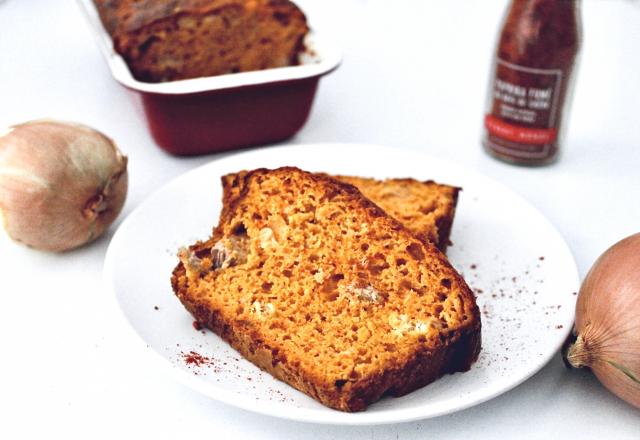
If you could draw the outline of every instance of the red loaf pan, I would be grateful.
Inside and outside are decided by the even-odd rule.
[[[122,57],[114,51],[110,36],[103,27],[92,0],[78,0],[90,24],[115,80],[127,88],[140,95],[149,129],[156,143],[164,150],[175,155],[199,155],[275,142],[289,138],[302,128],[308,118],[320,78],[338,67],[341,60],[339,53],[333,48],[325,46],[315,33],[308,37],[306,43],[309,50],[302,57],[300,65],[258,71],[160,83],[148,83],[135,80]]]

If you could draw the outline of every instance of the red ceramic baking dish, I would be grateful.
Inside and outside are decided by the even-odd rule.
[[[317,34],[310,35],[306,42],[308,50],[301,60],[301,65],[162,83],[148,83],[135,80],[122,57],[114,51],[110,36],[103,27],[92,0],[78,0],[95,35],[101,50],[106,59],[114,79],[127,88],[140,95],[149,129],[156,143],[164,150],[175,155],[197,155],[270,143],[290,138],[302,127],[308,118],[320,78],[338,68],[341,58],[336,50],[322,43]]]

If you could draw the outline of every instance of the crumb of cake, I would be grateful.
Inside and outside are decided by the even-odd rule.
[[[274,231],[270,227],[265,227],[260,230],[259,235],[260,245],[262,249],[267,249],[275,247],[279,245],[275,237]]]
[[[262,304],[262,303],[258,301],[254,301],[251,309],[252,313],[261,318],[265,318],[275,313],[275,306],[271,303]]]
[[[382,298],[379,291],[374,288],[375,287],[370,286],[358,287],[352,284],[347,286],[347,292],[351,293],[358,299],[374,303],[379,303]]]
[[[211,254],[214,269],[225,269],[237,265],[243,264],[247,262],[248,254],[248,237],[244,234],[237,235],[233,234],[218,241],[211,249]]]

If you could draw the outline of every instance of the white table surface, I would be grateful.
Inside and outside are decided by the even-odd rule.
[[[505,0],[412,1],[408,0],[301,0],[317,30],[331,32],[344,51],[344,62],[340,69],[322,81],[310,121],[290,143],[341,142],[374,143],[418,150],[462,163],[504,182],[533,203],[556,225],[574,252],[582,277],[601,252],[618,240],[640,230],[640,2],[632,0],[583,0],[585,40],[565,152],[558,164],[542,168],[513,167],[486,157],[479,143],[490,57]],[[558,354],[542,371],[517,388],[487,403],[447,416],[414,423],[374,427],[324,426],[290,422],[257,415],[217,403],[174,382],[139,360],[138,345],[120,323],[110,299],[101,284],[103,257],[116,225],[97,243],[59,256],[33,251],[0,237],[0,356],[3,362],[0,377],[0,438],[36,437],[97,438],[140,435],[144,438],[299,438],[303,439],[466,438],[640,438],[640,413],[607,392],[588,371],[566,371]],[[7,0],[0,5],[0,126],[42,117],[76,120],[94,126],[113,137],[130,159],[130,192],[121,220],[159,186],[186,171],[224,155],[180,159],[166,155],[155,146],[146,129],[140,109],[130,94],[113,81],[74,0]]]

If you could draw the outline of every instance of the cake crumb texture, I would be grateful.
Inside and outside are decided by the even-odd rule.
[[[221,218],[210,239],[183,250],[172,278],[173,288],[179,299],[197,320],[213,330],[253,363],[326,405],[344,411],[361,411],[385,394],[399,396],[428,384],[443,374],[468,370],[480,351],[480,316],[471,290],[434,245],[417,238],[406,228],[361,194],[356,187],[327,176],[314,175],[295,168],[282,168],[275,170],[258,169],[222,179],[225,189]]]

